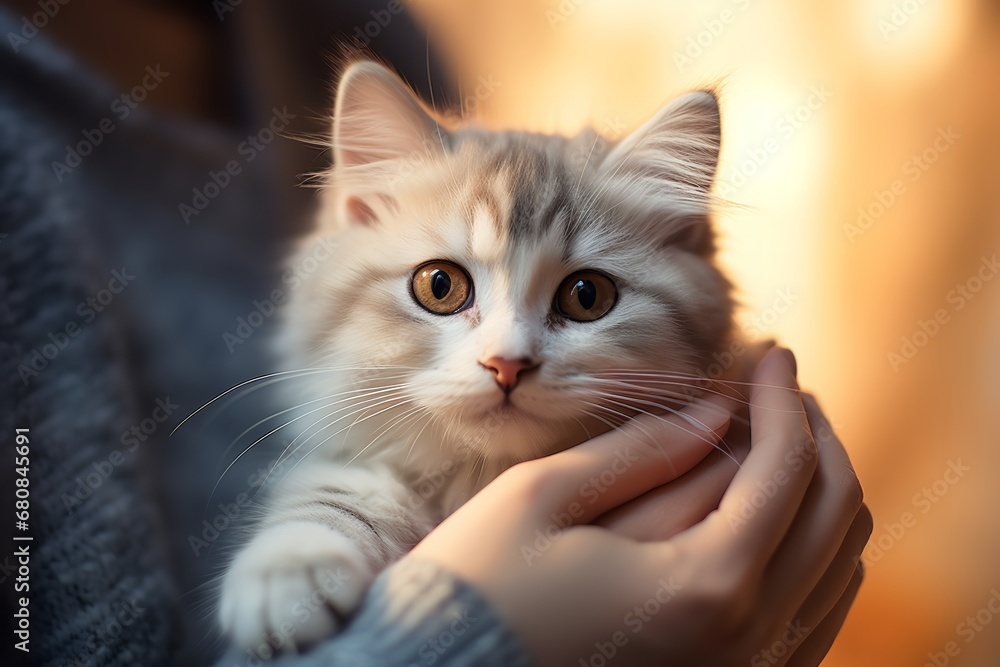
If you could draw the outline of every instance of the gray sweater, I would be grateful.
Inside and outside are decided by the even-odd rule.
[[[218,665],[258,665],[270,650],[228,653],[211,631],[212,577],[225,563],[226,549],[240,537],[237,530],[224,531],[208,548],[191,551],[190,536],[201,535],[208,492],[220,478],[219,459],[231,438],[260,414],[260,404],[240,403],[212,422],[168,438],[169,427],[220,390],[270,369],[264,351],[265,332],[258,333],[235,353],[227,354],[220,335],[255,297],[269,292],[277,277],[263,259],[281,245],[263,232],[279,217],[262,184],[275,182],[259,159],[188,226],[177,211],[214,168],[232,155],[233,143],[205,129],[155,117],[140,107],[123,119],[112,105],[119,93],[46,40],[44,30],[25,36],[25,20],[0,11],[0,276],[0,440],[8,451],[15,428],[29,428],[31,499],[31,541],[30,654],[15,650],[8,636],[0,649],[1,664],[160,666],[209,664],[224,654]],[[273,664],[285,666],[527,665],[527,660],[516,639],[474,589],[430,565],[403,562],[381,574],[346,630],[306,654],[278,657]],[[7,609],[16,603],[7,550],[0,554],[0,598]],[[246,488],[243,475],[223,476],[217,496],[229,500]],[[165,425],[150,419],[156,405],[180,405]],[[14,489],[12,466],[0,464],[0,489]],[[102,304],[109,280],[129,283]],[[127,434],[140,425],[143,442],[133,451]],[[95,143],[79,161],[67,155],[82,143]],[[0,542],[12,545],[8,516]]]
[[[275,667],[297,667],[301,665],[325,665],[416,667],[439,665],[443,667],[478,666],[517,666],[530,664],[517,641],[475,590],[429,563],[404,560],[391,567],[380,576],[368,594],[360,611],[343,632],[306,655],[279,659],[274,662]],[[218,663],[218,667],[255,667],[271,648],[265,644],[262,651],[230,652]]]

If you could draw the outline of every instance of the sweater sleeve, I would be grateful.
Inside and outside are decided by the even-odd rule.
[[[420,667],[434,665],[442,667],[531,667],[531,662],[518,641],[488,604],[474,588],[431,563],[405,558],[384,571],[375,581],[355,616],[343,631],[306,653],[298,655],[281,655],[265,664],[272,667]],[[256,667],[272,656],[270,647],[263,643],[257,650],[229,651],[216,667]]]

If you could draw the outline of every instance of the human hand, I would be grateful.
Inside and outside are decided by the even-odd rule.
[[[798,393],[793,358],[788,351],[772,350],[758,368],[750,401],[751,449],[716,508],[704,519],[663,540],[663,534],[641,543],[662,528],[649,521],[646,535],[632,523],[628,537],[589,523],[602,518],[613,530],[629,513],[608,514],[634,500],[631,511],[647,514],[670,493],[648,494],[693,469],[726,431],[730,420],[722,399],[712,399],[686,409],[685,417],[642,418],[567,451],[512,467],[447,519],[406,557],[432,560],[479,589],[520,638],[539,665],[593,665],[592,657],[613,655],[628,665],[818,665],[840,628],[862,579],[859,556],[871,532],[871,519],[846,453],[813,401]],[[809,425],[828,434],[818,444]]]

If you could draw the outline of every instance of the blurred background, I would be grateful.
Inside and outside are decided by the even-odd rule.
[[[854,460],[877,526],[866,554],[867,580],[826,666],[950,664],[981,667],[1000,665],[1000,621],[987,606],[1000,589],[1000,484],[1000,280],[996,280],[1000,235],[1000,4],[992,0],[852,0],[809,4],[790,0],[707,0],[702,2],[625,0],[499,0],[475,3],[441,0],[411,0],[410,5],[470,92],[483,76],[500,83],[478,109],[489,124],[571,133],[587,123],[612,134],[635,128],[667,99],[690,88],[722,83],[723,157],[716,194],[731,203],[718,216],[725,265],[741,291],[745,330],[773,335],[798,353],[801,383],[816,392]]]
[[[128,192],[156,214],[102,213],[91,222],[108,267],[121,259],[170,279],[137,281],[120,306],[141,313],[134,363],[143,368],[139,416],[169,393],[187,414],[230,385],[270,369],[263,334],[232,347],[223,338],[281,278],[277,260],[309,223],[315,192],[296,186],[329,163],[328,151],[295,139],[325,134],[341,44],[370,49],[392,65],[441,110],[461,110],[490,127],[573,133],[589,124],[613,139],[638,126],[668,99],[694,87],[721,87],[724,150],[717,184],[721,261],[739,289],[742,328],[751,336],[774,336],[797,352],[802,384],[816,393],[851,454],[876,520],[866,558],[868,576],[841,636],[824,664],[833,667],[892,665],[990,667],[1000,664],[1000,618],[993,624],[1000,586],[1000,278],[1000,4],[992,0],[845,0],[833,4],[785,0],[433,0],[259,3],[106,1],[62,5],[23,49],[49,40],[93,76],[95,120],[158,65],[171,74],[147,92],[135,115],[104,152],[80,167],[79,181]],[[154,486],[172,509],[165,529],[182,589],[203,580],[220,561],[202,558],[188,538],[199,533],[208,489],[183,481],[193,468],[218,473],[221,452],[255,409],[247,406],[220,418],[211,431],[167,441],[161,431],[143,451],[158,465]],[[246,171],[194,218],[181,209],[232,158]],[[293,116],[251,165],[239,148],[284,109]],[[238,494],[254,462],[219,486],[223,500]],[[4,1],[15,22],[38,13],[38,2]],[[191,656],[212,650],[197,633],[188,632]],[[182,592],[189,614],[201,609],[197,593]],[[75,142],[87,124],[68,122],[67,142]],[[143,155],[123,163],[122,150]]]

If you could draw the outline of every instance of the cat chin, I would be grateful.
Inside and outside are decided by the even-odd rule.
[[[540,416],[517,407],[515,403],[502,405],[483,414],[480,419],[464,420],[462,426],[452,432],[454,440],[450,443],[455,449],[473,454],[473,461],[482,458],[501,465],[508,465],[565,450],[609,430],[610,426],[599,422],[590,423],[586,417],[568,418],[553,418],[551,410],[548,415]]]
[[[505,423],[528,424],[553,422],[553,414],[551,403],[544,398],[515,392],[509,398],[496,388],[479,393],[467,395],[457,402],[421,402],[424,407],[437,414],[444,420],[451,423],[460,422],[469,428],[495,430],[499,424]]]
[[[533,422],[551,422],[551,412],[545,414],[536,409],[541,406],[540,402],[515,398],[499,400],[485,415],[503,421],[510,421],[527,420]]]

